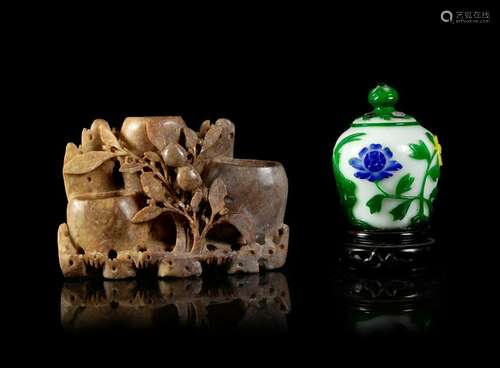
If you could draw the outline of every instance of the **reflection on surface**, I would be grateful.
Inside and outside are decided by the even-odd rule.
[[[346,331],[359,337],[386,336],[404,336],[419,335],[431,332],[436,328],[434,319],[436,312],[439,308],[439,283],[436,275],[428,274],[410,275],[358,274],[350,272],[335,278],[335,292],[342,305],[342,317]]]
[[[66,331],[92,330],[124,328],[150,328],[165,330],[179,328],[226,331],[231,330],[271,330],[275,332],[284,332],[287,328],[286,316],[291,307],[288,286],[285,275],[276,271],[257,275],[232,276],[219,280],[196,279],[112,281],[87,280],[83,281],[66,281],[62,289],[61,298],[61,322]]]

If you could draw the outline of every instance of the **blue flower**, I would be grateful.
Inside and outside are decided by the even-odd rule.
[[[359,157],[352,158],[348,161],[350,165],[359,171],[355,172],[354,177],[361,179],[366,179],[372,182],[379,181],[392,176],[391,171],[396,171],[401,169],[402,165],[395,160],[391,160],[393,154],[388,147],[382,148],[381,144],[370,144],[370,147],[364,147],[359,153]]]

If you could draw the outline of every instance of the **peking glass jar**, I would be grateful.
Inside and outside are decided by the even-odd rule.
[[[416,244],[429,243],[425,239],[428,230],[442,165],[441,148],[437,136],[426,129],[413,117],[395,110],[394,106],[398,100],[398,92],[393,88],[385,84],[380,84],[369,92],[368,99],[374,110],[353,121],[350,127],[338,139],[333,150],[333,169],[342,204],[350,224],[350,233],[354,243],[364,244],[400,246],[406,244]]]

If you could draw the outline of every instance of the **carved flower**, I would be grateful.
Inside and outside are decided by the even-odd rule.
[[[370,147],[364,147],[359,153],[359,157],[351,158],[348,163],[353,167],[358,170],[354,175],[356,178],[369,180],[371,182],[379,181],[392,176],[391,171],[396,171],[401,169],[402,165],[395,160],[391,160],[393,154],[388,147],[382,148],[381,144],[370,144]]]

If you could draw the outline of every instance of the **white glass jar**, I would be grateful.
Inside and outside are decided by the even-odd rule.
[[[436,136],[422,126],[411,116],[395,111],[394,106],[398,99],[398,92],[384,83],[370,91],[368,100],[375,107],[373,111],[353,121],[349,129],[339,137],[333,151],[333,168],[342,204],[354,229],[363,230],[382,230],[395,231],[415,229],[427,227],[432,213],[433,203],[437,194],[437,187],[442,163],[441,154],[441,147]]]

